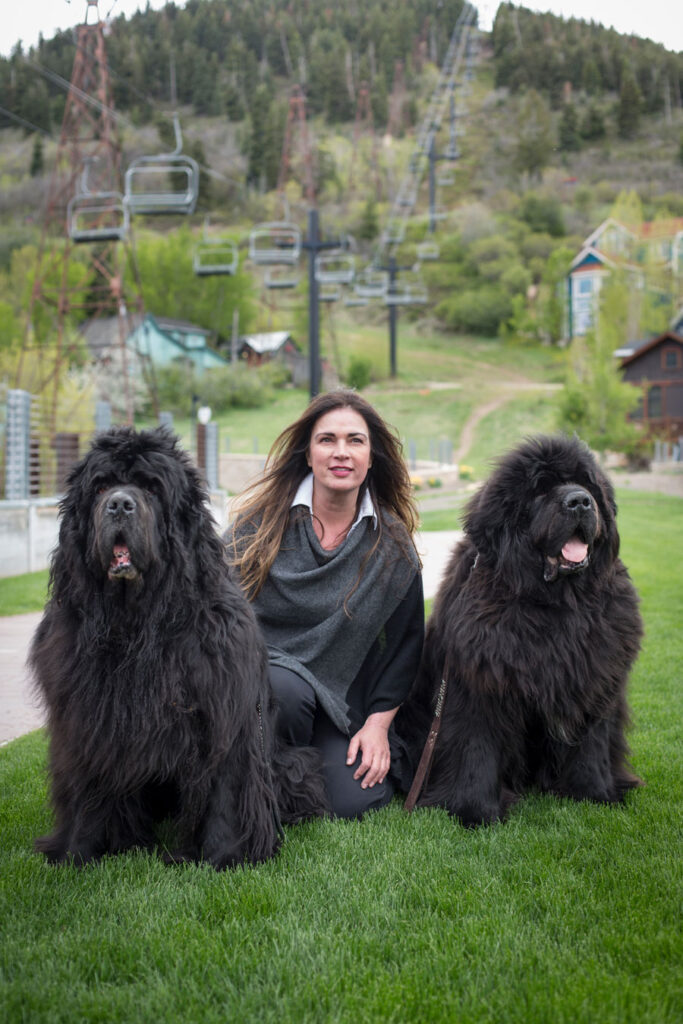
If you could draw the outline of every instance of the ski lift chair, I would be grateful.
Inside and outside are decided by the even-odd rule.
[[[438,260],[440,253],[440,249],[437,243],[429,241],[425,241],[417,244],[416,249],[418,260],[423,261],[429,261]]]
[[[388,291],[384,297],[384,303],[388,306],[409,305],[426,304],[428,299],[427,290],[425,286],[419,282],[402,282],[396,281],[394,285],[393,289]]]
[[[296,271],[292,270],[279,271],[270,267],[264,275],[264,284],[267,288],[275,290],[284,290],[296,288],[300,280],[300,276]]]
[[[297,225],[286,221],[277,221],[259,225],[251,231],[249,238],[249,257],[256,265],[276,265],[281,264],[292,265],[298,262],[301,252],[301,233]]]
[[[405,235],[405,224],[399,221],[395,221],[389,223],[384,236],[384,243],[388,245],[399,244],[404,241]]]
[[[388,288],[388,275],[385,271],[377,270],[371,267],[367,267],[358,274],[354,286],[354,291],[356,296],[362,299],[379,298],[383,298],[387,292]]]
[[[77,194],[70,199],[67,205],[67,222],[69,235],[75,243],[87,243],[122,240],[126,237],[129,226],[129,216],[122,194],[117,192],[103,192],[90,195]]]
[[[222,238],[210,239],[205,235],[196,247],[193,258],[193,265],[194,273],[199,276],[235,275],[238,265],[238,253],[236,244],[232,240]]]
[[[129,216],[122,193],[115,191],[91,191],[88,180],[90,165],[95,159],[90,157],[85,163],[81,178],[80,189],[67,203],[67,230],[71,239],[77,243],[86,243],[123,240],[126,236],[129,226]]]
[[[315,264],[315,278],[322,285],[351,284],[355,275],[355,256],[339,252],[316,255]]]
[[[190,214],[195,210],[199,189],[199,166],[193,158],[182,153],[182,139],[178,118],[174,114],[174,126],[177,148],[171,153],[138,157],[132,161],[125,173],[125,203],[133,214]]]

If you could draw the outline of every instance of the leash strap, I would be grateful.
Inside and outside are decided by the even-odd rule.
[[[443,708],[447,687],[447,682],[449,673],[448,666],[448,660],[446,660],[444,671],[437,697],[435,712],[428,736],[426,740],[414,779],[404,805],[404,809],[408,812],[412,812],[420,794],[428,780],[436,743],[441,725]]]

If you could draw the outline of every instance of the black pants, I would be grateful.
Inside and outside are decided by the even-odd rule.
[[[389,803],[396,787],[388,773],[383,783],[377,783],[371,788],[361,788],[362,779],[354,780],[353,775],[362,760],[360,751],[353,766],[345,764],[349,740],[332,722],[317,702],[314,690],[305,680],[291,670],[270,665],[270,680],[278,711],[276,727],[281,737],[287,742],[296,746],[314,746],[322,755],[324,779],[334,815],[341,818],[360,818],[366,811],[377,809]]]

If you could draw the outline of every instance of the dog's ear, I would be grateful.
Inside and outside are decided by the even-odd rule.
[[[84,479],[87,475],[87,456],[71,470],[67,480],[67,489],[59,504],[59,542],[52,554],[50,565],[50,575],[49,590],[51,597],[60,601],[68,594],[70,599],[77,603],[87,587],[88,521],[90,508],[84,496]]]
[[[619,555],[620,541],[617,525],[617,505],[613,487],[610,481],[597,465],[594,465],[591,484],[589,488],[598,505],[601,522],[601,533],[604,541],[599,547],[599,553],[603,553],[606,560],[609,564],[613,563]]]
[[[223,574],[226,557],[225,545],[219,534],[210,506],[208,493],[198,470],[182,452],[177,452],[169,462],[167,470],[167,488],[170,513],[165,518],[169,552],[168,556],[183,564],[178,570],[184,575],[196,578],[201,586],[219,580]]]
[[[509,489],[501,479],[500,473],[496,472],[470,501],[466,509],[464,520],[465,529],[482,558],[491,565],[503,558],[518,537],[521,525],[521,519],[526,512],[526,506],[521,500],[517,488]]]

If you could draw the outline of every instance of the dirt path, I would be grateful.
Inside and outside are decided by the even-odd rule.
[[[454,463],[459,464],[464,460],[472,445],[477,427],[481,420],[511,400],[517,397],[524,392],[541,391],[554,391],[563,386],[558,384],[534,382],[519,376],[515,381],[500,381],[501,392],[486,402],[476,407],[464,425],[461,432],[459,445],[453,456]]]
[[[463,462],[472,445],[476,429],[480,421],[488,415],[503,405],[515,395],[511,393],[508,395],[500,396],[476,408],[465,423],[462,429],[458,446],[453,455],[453,462],[458,465]]]

